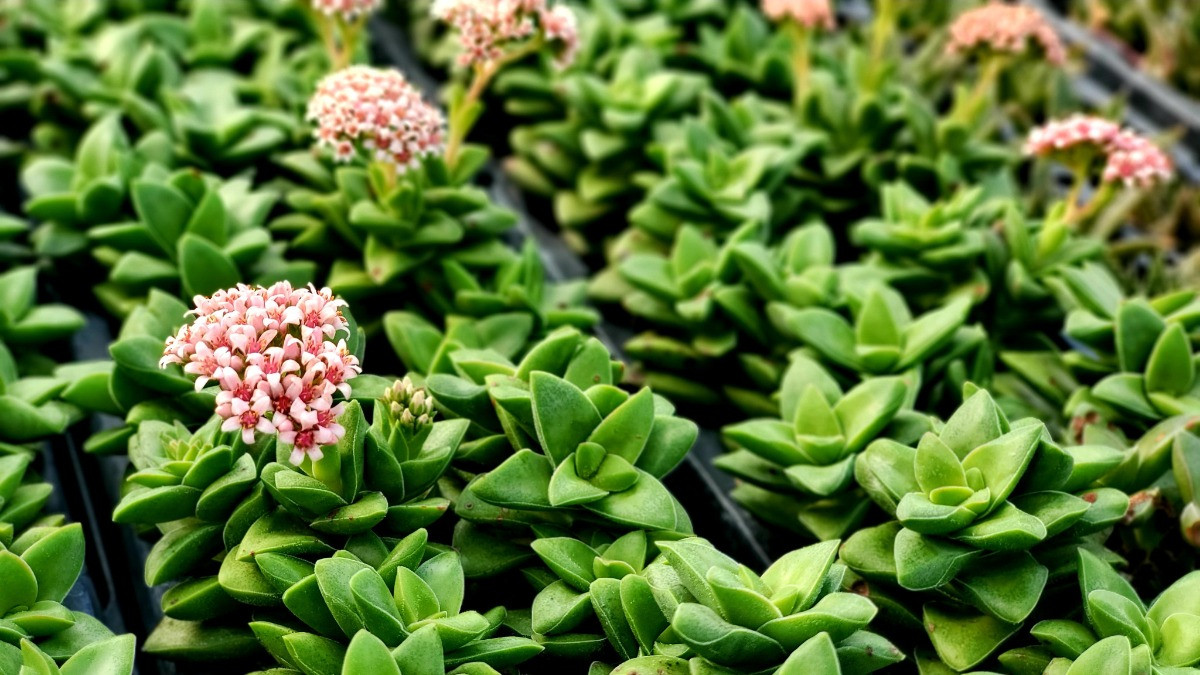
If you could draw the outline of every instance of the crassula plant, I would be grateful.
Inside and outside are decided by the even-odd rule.
[[[68,424],[78,418],[78,410],[57,399],[69,384],[69,379],[48,375],[53,369],[52,362],[41,352],[44,345],[52,345],[68,338],[83,326],[84,318],[78,311],[68,306],[50,303],[38,304],[37,269],[32,266],[19,266],[0,274],[0,405],[6,413],[0,417],[0,455],[16,453],[19,449],[12,444],[22,444],[62,432]]]
[[[1019,650],[1020,660],[1044,665],[1045,674],[1057,675],[1114,670],[1122,672],[1195,673],[1200,662],[1200,645],[1192,628],[1200,618],[1197,593],[1200,588],[1200,573],[1193,572],[1177,580],[1150,603],[1145,603],[1127,580],[1106,562],[1086,550],[1080,549],[1078,564],[1078,580],[1083,602],[1083,621],[1070,618],[1044,620],[1034,625],[1029,633],[1041,643],[1038,647]]]
[[[646,387],[631,395],[615,386],[622,370],[599,339],[585,337],[573,328],[562,328],[546,337],[515,364],[494,353],[460,349],[448,355],[458,374],[433,374],[426,383],[441,408],[471,421],[476,432],[506,440],[512,454],[467,486],[473,496],[494,506],[522,510],[563,512],[586,521],[597,520],[611,527],[689,532],[692,527],[684,509],[658,480],[680,463],[699,433],[694,422],[674,416],[673,407]]]
[[[960,339],[968,345],[978,340],[972,329],[964,325],[972,305],[973,295],[949,295],[940,307],[914,317],[904,296],[886,284],[870,280],[874,273],[868,272],[866,287],[844,281],[852,322],[836,311],[820,307],[796,308],[785,302],[771,302],[766,309],[772,322],[783,333],[794,338],[818,355],[821,361],[842,371],[872,375],[904,374],[912,379],[909,391],[917,399],[924,388],[936,386],[935,365],[946,365],[933,360],[949,345]]]
[[[543,650],[531,638],[500,634],[506,613],[502,606],[486,611],[463,610],[465,581],[457,552],[429,550],[423,529],[418,531],[398,543],[384,559],[367,563],[349,551],[339,551],[310,565],[298,564],[287,556],[275,556],[271,565],[283,576],[271,578],[274,583],[288,584],[283,603],[306,625],[297,629],[288,624],[258,619],[250,624],[256,636],[282,666],[308,672],[352,674],[358,672],[494,673],[532,658]]]
[[[0,456],[0,571],[6,583],[0,600],[0,666],[13,673],[21,670],[22,661],[32,664],[65,660],[85,649],[89,650],[78,661],[86,661],[102,653],[115,660],[125,662],[124,675],[132,671],[132,638],[108,641],[114,634],[92,616],[70,610],[62,604],[83,569],[85,544],[83,529],[79,523],[65,524],[64,516],[41,513],[53,489],[50,484],[39,481],[30,469],[32,456],[21,453]],[[77,661],[70,672],[87,672]],[[108,672],[120,673],[120,666]]]
[[[864,518],[871,503],[853,482],[858,453],[879,436],[912,441],[931,426],[921,415],[903,409],[909,391],[901,377],[868,378],[844,393],[840,385],[820,364],[801,354],[796,354],[784,375],[779,395],[780,418],[749,419],[723,428],[724,439],[738,449],[717,459],[715,465],[746,482],[734,489],[733,497],[762,519],[823,540],[845,536]]]
[[[133,671],[134,637],[129,635],[117,637],[101,622],[88,614],[68,608],[63,604],[83,570],[85,554],[84,528],[80,523],[66,523],[63,515],[45,513],[44,508],[53,491],[53,486],[41,480],[32,469],[34,454],[11,446],[0,445],[0,575],[4,580],[4,588],[0,595],[0,668],[5,672],[59,673],[76,674],[96,672],[108,675],[129,675]]]
[[[614,612],[608,622],[628,635],[629,648],[642,651],[612,672],[629,675],[649,670],[668,673],[707,672],[772,673],[787,675],[811,672],[869,673],[901,661],[904,654],[887,640],[867,629],[878,611],[869,598],[842,589],[847,569],[836,561],[839,542],[834,540],[787,553],[770,566],[761,576],[713,548],[704,539],[690,538],[672,542],[658,542],[663,555],[641,576],[630,576],[606,584],[619,591],[619,602],[610,601],[611,610],[624,607],[624,612]]]
[[[345,350],[346,321],[341,304],[324,290],[294,289],[284,283],[270,288],[240,286],[196,301],[195,320],[166,341],[163,367],[181,362],[199,384],[216,381],[215,414],[194,434],[178,423],[142,420],[128,447],[135,468],[113,516],[117,522],[156,526],[161,533],[146,561],[145,580],[148,586],[177,581],[163,596],[164,619],[148,640],[147,651],[177,660],[229,658],[256,653],[260,644],[285,664],[316,668],[321,659],[340,658],[346,647],[307,635],[285,640],[280,632],[288,624],[246,625],[249,608],[288,610],[323,636],[344,621],[341,599],[330,597],[323,569],[383,571],[391,587],[401,556],[419,573],[426,536],[422,528],[445,514],[450,503],[433,489],[450,464],[470,424],[466,419],[435,420],[434,400],[408,379],[394,381],[358,374],[357,359]],[[429,622],[436,622],[448,663],[477,661],[516,662],[542,649],[530,642],[476,640],[494,634],[500,622],[453,606],[455,569],[461,587],[462,573],[456,557],[433,565],[436,587],[448,573],[451,594],[431,609],[420,587],[409,588],[411,611],[400,634],[414,633]],[[363,625],[361,620],[337,634],[346,641]],[[373,400],[370,425],[361,402]],[[389,632],[382,637],[394,647],[401,641]]]
[[[1042,422],[1031,418],[1010,422],[985,390],[972,392],[938,432],[926,432],[914,448],[889,439],[875,441],[857,458],[857,482],[897,520],[854,533],[841,551],[843,561],[866,578],[890,582],[910,591],[935,591],[943,600],[927,602],[922,610],[929,637],[943,662],[958,670],[969,669],[981,662],[1009,637],[1036,608],[1049,581],[1070,571],[1076,548],[1089,545],[1085,537],[1104,530],[1124,517],[1130,498],[1113,488],[1083,489],[1115,466],[1121,455],[1084,446],[1062,447],[1052,441]]]
[[[1150,298],[1124,297],[1118,285],[1111,282],[1101,287],[1105,292],[1096,301],[1088,302],[1089,297],[1081,296],[1079,306],[1067,315],[1063,332],[1080,346],[1063,357],[1079,376],[1092,382],[1090,388],[1076,392],[1067,412],[1083,414],[1089,409],[1098,409],[1106,420],[1135,432],[1172,416],[1198,413],[1196,366],[1189,333],[1200,319],[1199,304],[1193,291],[1181,291]]]

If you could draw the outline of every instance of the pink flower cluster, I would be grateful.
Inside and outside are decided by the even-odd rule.
[[[224,419],[222,431],[241,431],[244,442],[253,443],[256,432],[269,435],[278,434],[279,440],[294,447],[289,461],[298,466],[306,456],[315,461],[323,457],[321,446],[336,443],[346,432],[337,422],[345,403],[334,404],[334,394],[350,395],[349,380],[361,373],[357,357],[350,353],[340,333],[348,333],[349,325],[339,309],[346,303],[333,297],[330,289],[294,288],[287,282],[279,282],[268,288],[243,285],[214,293],[211,297],[196,296],[193,323],[185,325],[166,342],[160,367],[174,363],[183,365],[184,372],[196,376],[197,392],[212,380],[219,383],[215,412]]]
[[[1107,119],[1075,113],[1068,118],[1051,121],[1031,131],[1025,145],[1025,152],[1030,155],[1045,156],[1081,148],[1093,150],[1106,158],[1102,179],[1110,182],[1120,180],[1127,186],[1149,187],[1157,182],[1169,180],[1173,175],[1173,165],[1166,153],[1146,138]]]
[[[311,0],[313,8],[327,16],[339,15],[346,21],[352,21],[360,17],[365,16],[379,9],[383,4],[382,0]]]
[[[459,56],[460,64],[466,66],[475,64],[484,65],[501,59],[510,45],[533,37],[539,28],[548,40],[559,44],[557,63],[564,68],[572,62],[578,47],[578,31],[574,15],[569,8],[561,5],[549,8],[546,0],[435,0],[432,11],[434,17],[451,25],[458,31],[462,52]]]
[[[779,21],[790,19],[807,28],[821,28],[825,30],[831,30],[835,28],[835,21],[830,0],[762,0],[762,11],[771,21]]]
[[[1127,186],[1149,187],[1158,182],[1170,181],[1174,173],[1173,163],[1164,151],[1145,137],[1128,130],[1123,130],[1115,136],[1109,144],[1107,161],[1103,173],[1103,180],[1110,182],[1120,180]]]
[[[1064,63],[1066,52],[1057,34],[1036,9],[1025,6],[993,3],[986,6],[964,12],[950,25],[947,52],[953,54],[963,53],[983,45],[995,50],[1017,54],[1024,52],[1032,42],[1040,45],[1048,62],[1057,65]]]
[[[373,154],[374,159],[391,163],[401,170],[416,167],[422,158],[442,152],[444,142],[444,119],[439,110],[425,102],[418,91],[397,70],[372,68],[365,66],[352,66],[327,76],[320,81],[307,109],[307,119],[316,123],[315,137],[319,146],[331,149],[338,161],[348,161],[355,157],[360,147]]]

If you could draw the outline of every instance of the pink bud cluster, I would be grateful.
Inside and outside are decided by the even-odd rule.
[[[442,152],[444,142],[444,119],[439,110],[425,102],[418,91],[397,70],[372,68],[365,66],[352,66],[322,78],[309,102],[306,117],[318,126],[314,132],[318,146],[331,149],[338,161],[350,161],[361,148],[373,154],[374,159],[391,163],[401,170],[416,167],[422,158]]]
[[[435,0],[432,11],[434,17],[451,25],[458,31],[462,52],[459,56],[459,63],[464,66],[489,64],[501,59],[510,45],[532,38],[540,28],[546,38],[559,46],[556,61],[561,68],[572,63],[578,48],[578,31],[574,15],[569,8],[561,5],[550,8],[545,0]]]
[[[382,0],[311,0],[313,8],[327,16],[338,15],[346,21],[351,21],[376,11],[383,5]]]
[[[219,384],[215,412],[224,419],[222,431],[241,431],[244,442],[253,443],[256,433],[278,436],[280,441],[294,447],[289,461],[298,466],[306,456],[315,461],[322,458],[321,446],[337,443],[346,431],[337,422],[345,403],[334,403],[334,394],[350,395],[349,380],[361,373],[357,357],[349,352],[344,336],[350,329],[340,309],[345,303],[334,298],[330,289],[294,288],[287,282],[279,282],[268,288],[242,285],[215,293],[210,297],[196,296],[193,323],[182,326],[176,335],[167,339],[159,367],[180,363],[186,373],[196,376],[197,392],[212,380]]]
[[[950,26],[947,53],[960,54],[982,46],[998,51],[1020,54],[1027,50],[1032,42],[1040,45],[1048,62],[1058,65],[1065,61],[1066,52],[1057,34],[1036,9],[1027,6],[994,3],[964,12]]]
[[[762,0],[762,11],[771,21],[782,21],[786,19],[790,19],[807,28],[821,28],[825,30],[832,30],[836,26],[830,0]]]
[[[1051,121],[1031,131],[1025,145],[1025,152],[1030,155],[1043,156],[1079,149],[1090,149],[1105,157],[1106,162],[1101,179],[1107,182],[1121,181],[1127,186],[1151,187],[1156,182],[1169,180],[1173,175],[1173,164],[1165,152],[1146,138],[1107,119],[1075,113],[1068,118]]]

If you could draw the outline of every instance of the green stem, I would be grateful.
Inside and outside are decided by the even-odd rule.
[[[789,21],[787,26],[792,38],[793,99],[793,103],[797,110],[800,108],[804,95],[808,88],[811,69],[811,57],[812,31],[796,21]]]
[[[875,18],[871,25],[871,88],[877,87],[881,82],[887,63],[886,53],[895,31],[897,16],[896,0],[877,0],[876,5],[876,11]]]
[[[968,125],[974,125],[981,111],[994,98],[994,94],[1000,75],[1003,71],[1006,64],[1005,60],[999,55],[993,54],[986,56],[975,83],[969,94],[957,108],[954,118],[961,123]]]
[[[1073,181],[1072,185],[1066,197],[1067,208],[1064,220],[1073,225],[1077,225],[1077,219],[1079,215],[1079,207],[1078,203],[1083,189],[1087,182],[1087,177],[1086,172],[1077,168],[1074,172]]]
[[[538,51],[544,43],[544,36],[539,34],[536,38],[496,59],[485,64],[474,64],[471,84],[464,96],[452,102],[448,122],[448,139],[445,154],[446,165],[452,170],[455,166],[459,153],[477,118],[473,114],[475,106],[480,104],[483,95],[494,78],[504,67]]]
[[[1111,202],[1115,193],[1114,184],[1110,182],[1104,182],[1095,192],[1089,202],[1079,208],[1075,215],[1080,229],[1094,237],[1106,239],[1111,235],[1111,231],[1095,230],[1094,216],[1107,205]]]

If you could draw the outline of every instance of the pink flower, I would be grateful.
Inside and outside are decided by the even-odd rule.
[[[557,60],[561,68],[570,64],[574,57],[578,43],[578,31],[573,13],[565,6],[548,7],[547,0],[435,0],[432,11],[434,17],[451,25],[458,31],[461,50],[458,61],[464,66],[489,64],[503,57],[508,47],[533,37],[540,30],[547,39],[562,44]]]
[[[1170,180],[1174,174],[1173,163],[1163,150],[1144,137],[1125,129],[1117,134],[1110,143],[1107,162],[1102,175],[1103,180],[1109,182],[1120,180],[1127,186],[1150,187],[1156,183]]]
[[[1065,119],[1052,121],[1031,131],[1025,145],[1025,152],[1030,155],[1043,156],[1080,151],[1091,151],[1106,159],[1102,180],[1108,182],[1120,180],[1127,186],[1150,187],[1157,182],[1170,180],[1174,174],[1173,163],[1163,150],[1144,137],[1130,130],[1123,130],[1117,123],[1098,117],[1075,114]]]
[[[770,20],[778,22],[789,19],[809,29],[818,28],[826,30],[833,30],[836,26],[830,0],[762,0],[762,11]]]
[[[345,21],[350,22],[378,10],[383,4],[382,0],[311,0],[313,8],[327,16],[338,15]]]
[[[1054,120],[1034,129],[1029,133],[1024,149],[1028,155],[1044,156],[1082,146],[1094,147],[1103,151],[1120,131],[1119,124],[1103,118],[1076,113],[1062,120]]]
[[[346,431],[336,422],[345,404],[333,402],[335,394],[350,395],[349,381],[361,372],[357,357],[350,353],[344,338],[350,327],[340,310],[346,303],[335,298],[329,289],[295,288],[283,281],[268,288],[241,286],[194,299],[193,321],[167,339],[160,365],[182,364],[185,372],[197,376],[197,390],[214,380],[220,385],[214,412],[223,419],[222,431],[240,431],[244,442],[253,443],[256,434],[277,435],[281,442],[294,446],[290,461],[298,465],[306,457],[315,461],[324,456],[320,446],[337,443]]]
[[[332,150],[337,161],[349,161],[362,152],[370,153],[374,159],[391,163],[401,170],[418,167],[421,159],[443,151],[445,121],[440,111],[423,100],[419,92],[397,70],[372,68],[365,66],[352,66],[327,76],[319,82],[316,92],[308,103],[306,118],[318,125],[314,133],[318,147]]]
[[[948,54],[959,54],[981,47],[1014,54],[1024,53],[1034,42],[1040,46],[1048,62],[1058,65],[1065,61],[1066,55],[1064,47],[1053,29],[1036,9],[1027,6],[993,3],[976,9],[969,10],[958,16],[949,29]]]

